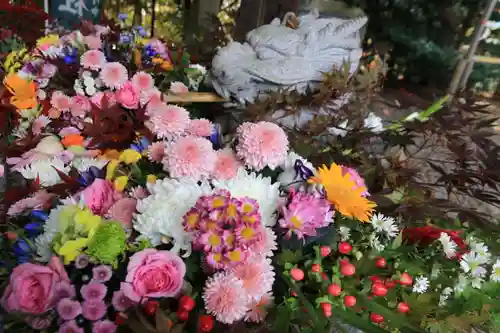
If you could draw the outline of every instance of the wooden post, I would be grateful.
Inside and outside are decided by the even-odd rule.
[[[150,35],[152,39],[154,36],[155,28],[156,10],[156,0],[152,0],[151,17],[151,30]]]
[[[247,33],[261,24],[263,12],[264,10],[265,0],[242,0],[237,15],[235,19],[236,23],[234,33],[234,39],[240,42],[244,41],[245,37]]]

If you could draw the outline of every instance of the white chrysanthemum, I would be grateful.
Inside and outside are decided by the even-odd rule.
[[[53,254],[51,246],[52,241],[55,236],[59,231],[59,216],[61,211],[66,205],[59,205],[50,211],[48,218],[43,225],[44,232],[35,239],[35,248],[38,256],[37,260],[43,262],[48,262]]]
[[[412,291],[416,293],[422,293],[426,292],[429,287],[429,281],[427,277],[423,276],[418,276],[415,280]]]
[[[383,216],[385,215],[378,213],[380,214],[375,214],[372,216],[371,223],[375,230],[376,231],[380,233],[384,233],[388,236],[392,238],[396,236],[398,234],[399,230],[397,226],[395,225],[396,223],[395,219],[391,217]]]
[[[384,131],[384,127],[383,125],[382,118],[376,115],[372,112],[370,112],[367,118],[364,119],[364,127],[371,130],[374,133],[379,133]]]
[[[259,205],[259,212],[264,226],[274,226],[276,223],[276,219],[275,214],[280,200],[279,183],[272,183],[271,178],[267,177],[264,177],[253,172],[249,173],[242,167],[238,171],[236,176],[228,180],[214,180],[213,184],[216,189],[225,189],[229,191],[233,197],[248,197],[257,201]]]
[[[368,238],[371,247],[379,252],[382,252],[385,248],[385,247],[380,241],[379,237],[374,233],[373,233],[369,236],[369,240]]]
[[[65,56],[64,55],[63,51],[63,47],[61,46],[57,46],[53,45],[42,51],[41,52],[44,56],[50,58],[50,59],[54,59]]]
[[[189,256],[191,251],[191,240],[189,234],[185,232],[182,225],[183,217],[195,204],[200,197],[212,193],[212,189],[208,183],[204,182],[199,185],[195,180],[187,178],[181,178],[176,180],[172,179],[157,180],[155,184],[148,184],[148,189],[151,195],[139,201],[136,208],[139,214],[135,214],[133,223],[134,229],[144,236],[152,241],[153,245],[159,245],[161,242],[168,243],[172,242],[174,248],[170,251],[177,252],[181,249],[187,252],[186,255]]]
[[[98,159],[87,157],[79,157],[75,159],[71,162],[71,166],[81,173],[86,171],[92,166],[96,167],[100,169],[104,167],[108,161],[104,159]]]
[[[45,187],[52,186],[58,184],[61,180],[59,175],[56,170],[56,169],[65,174],[69,174],[70,168],[64,165],[64,162],[59,158],[55,157],[48,160],[41,160],[35,161],[28,165],[18,170],[22,175],[26,179],[35,179],[39,178],[40,182],[40,186]]]
[[[472,251],[462,256],[460,263],[462,269],[465,273],[469,273],[474,277],[484,277],[487,272],[485,268],[480,265],[485,263],[484,259],[476,253]]]
[[[457,245],[446,232],[441,232],[440,235],[439,239],[438,239],[441,244],[443,248],[444,253],[446,254],[447,258],[453,258],[456,254]]]
[[[458,281],[454,288],[455,293],[458,295],[459,295],[466,289],[469,284],[469,280],[468,279],[465,275],[461,274],[458,277]]]
[[[304,158],[292,151],[290,151],[286,159],[284,165],[280,166],[283,170],[283,172],[279,174],[277,180],[283,188],[287,188],[292,185],[295,189],[299,187],[303,181],[297,173],[295,168],[295,164],[297,160],[301,160],[305,167],[309,169],[314,173],[316,173],[314,166],[308,161]]]
[[[492,267],[492,271],[489,279],[495,282],[500,282],[500,259],[498,259]]]
[[[342,241],[346,241],[350,239],[350,228],[342,226],[340,226],[339,229],[339,233]]]
[[[453,290],[452,288],[448,287],[446,287],[442,292],[440,296],[439,302],[439,306],[442,307],[444,307],[445,306],[450,295],[452,294]]]

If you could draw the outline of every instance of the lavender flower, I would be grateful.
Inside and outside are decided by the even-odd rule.
[[[63,281],[58,283],[55,287],[55,298],[57,299],[70,298],[74,298],[76,295],[75,287],[69,283],[65,281]]]
[[[107,288],[104,284],[93,282],[83,286],[82,287],[80,291],[83,299],[89,301],[99,301],[103,300],[106,295],[107,289]]]
[[[75,261],[75,266],[77,269],[81,269],[86,268],[89,262],[88,256],[84,254],[82,254],[78,256]]]
[[[83,301],[82,307],[83,305],[83,311],[82,311],[84,318],[89,319],[87,320],[95,321],[101,319],[106,313],[107,309],[106,304],[102,301],[98,301],[88,300],[84,302]]]
[[[115,291],[113,295],[112,302],[112,304],[116,311],[121,311],[121,312],[125,311],[133,305],[134,305],[134,302],[127,297],[122,290],[118,291]]]
[[[108,320],[104,320],[94,323],[93,326],[92,333],[115,333],[117,328],[117,326],[112,322]]]
[[[79,302],[75,301],[72,300],[68,298],[64,298],[58,303],[57,307],[57,311],[60,317],[65,320],[72,320],[82,313],[82,308]]]
[[[75,321],[73,320],[66,322],[60,326],[58,333],[84,333],[84,332],[83,328],[79,327]]]
[[[110,266],[104,265],[99,265],[101,266],[94,267],[92,271],[93,273],[93,280],[102,283],[106,282],[110,280],[112,276],[112,270]]]

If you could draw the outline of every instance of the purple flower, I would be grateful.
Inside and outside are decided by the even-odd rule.
[[[93,324],[93,328],[92,333],[115,333],[117,328],[117,326],[112,322],[108,320],[103,320],[97,322]]]
[[[115,291],[113,295],[112,302],[113,307],[117,310],[115,311],[121,311],[121,312],[125,311],[133,305],[134,305],[134,302],[127,297],[122,290],[118,291]]]
[[[83,317],[89,320],[94,321],[101,319],[106,313],[107,309],[106,304],[102,301],[87,300],[83,302],[82,307],[83,305]]]
[[[60,281],[55,287],[55,295],[56,299],[70,298],[74,298],[76,295],[76,293],[74,285],[72,285],[65,281]]]
[[[60,326],[58,333],[84,333],[84,332],[83,328],[79,327],[74,320],[72,320],[66,322]]]
[[[86,267],[89,263],[89,259],[87,255],[83,254],[82,254],[78,256],[75,261],[75,267],[78,269],[82,269]]]
[[[112,270],[110,266],[104,265],[99,265],[101,266],[94,267],[92,271],[93,273],[93,280],[103,283],[108,281],[111,279],[112,275]]]
[[[75,301],[72,300],[68,298],[64,298],[58,303],[57,307],[57,311],[60,317],[65,320],[70,320],[74,319],[79,315],[82,313],[82,308],[79,302]]]
[[[107,287],[103,284],[94,282],[90,282],[89,284],[85,285],[83,285],[80,291],[81,294],[84,300],[99,301],[103,300],[105,296],[107,291]]]

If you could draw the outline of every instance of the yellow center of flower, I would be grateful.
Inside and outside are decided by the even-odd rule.
[[[249,213],[253,212],[254,208],[254,206],[250,204],[246,203],[243,206],[243,212],[248,214]]]
[[[243,222],[245,222],[251,224],[255,223],[257,220],[257,218],[256,217],[252,215],[253,216],[243,216],[242,218]]]
[[[235,250],[230,252],[229,251],[228,257],[231,261],[236,262],[237,262],[241,261],[242,257],[242,255],[241,251],[237,250]]]
[[[248,228],[244,228],[241,232],[241,235],[243,239],[248,240],[252,239],[255,234],[255,233],[254,229],[250,228],[246,227]]]
[[[237,208],[234,204],[231,204],[227,207],[226,212],[227,216],[230,218],[235,218],[237,215]]]
[[[208,243],[213,247],[215,247],[220,246],[221,242],[221,238],[217,235],[214,234],[210,235],[208,239]]]
[[[220,253],[216,253],[212,255],[212,257],[213,261],[218,262],[220,262],[222,259],[222,257]]]
[[[212,203],[212,207],[215,208],[219,208],[224,206],[225,202],[224,198],[218,197],[217,197],[213,199]]]
[[[188,214],[187,223],[190,227],[195,227],[197,224],[199,220],[199,215],[195,213],[193,213],[189,215]]]
[[[228,246],[233,246],[235,237],[234,234],[230,234],[225,238],[225,242],[226,242]]]
[[[297,216],[293,216],[290,220],[290,221],[294,227],[295,228],[299,229],[302,225],[303,223]]]
[[[212,230],[216,228],[217,226],[216,222],[208,222],[206,225],[206,227],[208,230]]]

